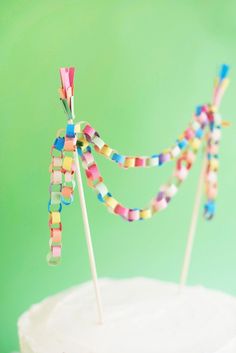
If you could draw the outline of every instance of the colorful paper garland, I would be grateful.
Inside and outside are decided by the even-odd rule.
[[[205,105],[197,107],[193,120],[190,125],[176,141],[175,145],[149,157],[145,156],[126,156],[116,151],[103,141],[97,131],[89,123],[81,130],[81,123],[74,125],[74,68],[64,68],[60,70],[62,86],[60,90],[60,96],[68,121],[65,134],[59,133],[51,149],[52,161],[50,167],[51,177],[49,206],[50,250],[48,257],[49,264],[55,265],[60,262],[62,245],[61,238],[62,229],[61,216],[62,204],[67,205],[71,204],[73,200],[75,164],[74,159],[74,153],[76,149],[81,161],[88,181],[88,185],[96,191],[98,198],[107,208],[111,212],[130,222],[148,219],[158,212],[166,208],[173,197],[177,192],[180,186],[186,178],[194,162],[197,153],[204,139],[206,139],[206,150],[207,164],[205,176],[205,189],[207,200],[204,206],[204,215],[207,220],[213,218],[215,211],[215,199],[217,195],[217,175],[219,164],[219,156],[218,152],[222,126],[221,117],[217,111],[224,92],[228,84],[228,65],[223,65],[215,84],[212,105]],[[94,150],[116,164],[123,168],[143,168],[160,166],[170,161],[176,160],[174,171],[168,182],[161,187],[157,195],[146,208],[128,208],[114,198],[104,182],[93,155],[91,145]]]

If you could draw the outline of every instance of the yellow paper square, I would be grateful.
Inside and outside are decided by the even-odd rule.
[[[83,152],[87,147],[89,144],[87,140],[85,138],[81,137],[78,141],[83,144],[82,145],[81,147],[80,147]]]
[[[52,224],[56,224],[60,223],[61,219],[60,218],[60,212],[52,212],[51,214],[52,220]]]
[[[66,156],[63,161],[63,169],[67,171],[70,171],[72,167],[73,160],[72,157],[70,157]]]
[[[112,151],[112,150],[109,146],[105,145],[104,145],[101,150],[101,153],[108,157],[111,155]]]
[[[135,158],[133,157],[126,157],[125,159],[124,166],[127,167],[134,167],[135,165]]]
[[[145,210],[140,210],[140,217],[143,219],[147,219],[151,217],[151,210],[149,209],[143,209]]]
[[[118,203],[118,201],[112,197],[108,197],[106,200],[106,202],[107,206],[113,208],[114,209]]]
[[[201,144],[201,140],[197,138],[194,138],[191,144],[191,145],[194,150],[198,150]]]

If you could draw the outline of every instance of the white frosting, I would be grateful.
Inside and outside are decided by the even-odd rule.
[[[21,353],[236,353],[236,299],[228,295],[200,287],[186,287],[180,295],[177,285],[144,278],[126,280],[112,280],[104,279],[99,281],[104,309],[105,322],[102,326],[96,323],[96,310],[92,283],[87,283],[51,297],[36,305],[22,315],[18,321]]]

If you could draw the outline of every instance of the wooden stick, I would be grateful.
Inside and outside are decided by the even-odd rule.
[[[180,279],[180,289],[182,289],[185,285],[187,280],[191,259],[191,257],[194,240],[196,232],[197,222],[198,218],[201,199],[202,193],[203,184],[204,180],[204,176],[206,168],[206,158],[204,155],[201,170],[199,177],[198,183],[193,210],[192,215],[186,246],[186,247],[183,264]]]
[[[75,151],[74,156],[76,172],[77,183],[80,200],[81,207],[84,226],[85,235],[87,244],[90,265],[91,271],[94,287],[97,306],[98,316],[98,322],[99,324],[103,324],[103,311],[101,301],[100,290],[99,290],[97,274],[96,265],[93,249],[89,223],[88,218],[86,204],[84,194],[82,179],[80,171],[80,166],[78,158],[77,151]]]

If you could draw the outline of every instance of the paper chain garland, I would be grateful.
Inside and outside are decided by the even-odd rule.
[[[182,183],[186,178],[194,162],[197,153],[204,139],[206,139],[206,152],[207,164],[205,174],[205,184],[206,202],[204,206],[204,215],[206,219],[211,219],[215,212],[215,200],[217,193],[217,175],[219,164],[219,144],[221,136],[222,121],[218,109],[223,94],[228,84],[227,74],[229,69],[227,65],[223,65],[215,85],[212,104],[199,106],[197,108],[192,121],[187,129],[177,139],[175,145],[158,154],[150,156],[126,156],[119,153],[103,141],[97,131],[89,123],[81,130],[82,121],[75,125],[73,121],[74,117],[74,68],[64,68],[60,70],[62,86],[60,90],[60,96],[68,121],[65,134],[60,131],[51,149],[52,161],[50,167],[51,178],[50,189],[50,199],[48,204],[50,236],[50,253],[48,257],[48,262],[55,265],[60,262],[62,245],[61,240],[62,229],[61,216],[62,204],[67,205],[71,204],[73,200],[75,164],[74,159],[74,154],[76,150],[80,158],[90,187],[96,191],[98,199],[113,213],[118,215],[129,222],[151,218],[156,213],[166,208]],[[148,207],[142,209],[126,207],[112,196],[104,182],[93,155],[91,145],[94,150],[116,164],[123,168],[133,168],[158,167],[170,161],[176,161],[173,173],[168,182],[162,186],[154,199],[150,202]]]

